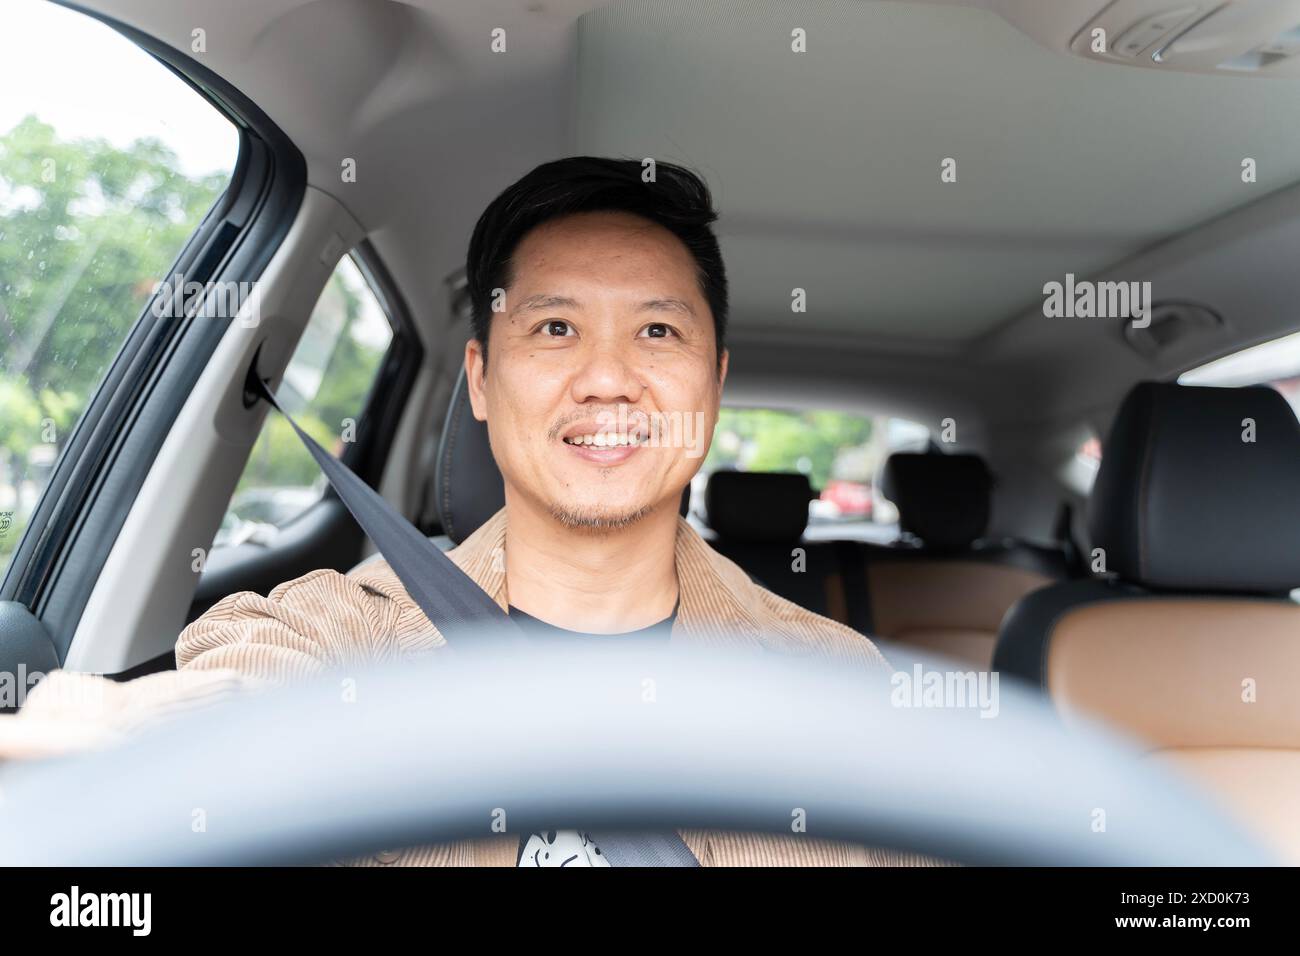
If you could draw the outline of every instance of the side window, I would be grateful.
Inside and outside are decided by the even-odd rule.
[[[52,3],[19,0],[5,4],[0,39],[0,234],[0,578],[4,573],[66,442],[161,280],[230,180],[239,154],[238,131],[228,119],[162,64],[103,23]]]
[[[1090,494],[1100,467],[1102,456],[1102,441],[1088,424],[1079,424],[1061,439],[1061,444],[1066,449],[1073,449],[1058,470],[1058,477],[1067,488],[1082,497]]]
[[[277,391],[277,398],[298,424],[326,449],[346,462],[359,419],[393,336],[391,321],[353,258],[343,257],[318,300]],[[327,486],[318,466],[282,415],[272,412],[267,418],[231,500],[213,545],[216,549],[248,542],[271,544],[278,532],[319,501]]]
[[[1300,333],[1294,333],[1283,337],[1248,348],[1184,373],[1178,379],[1179,384],[1231,387],[1266,385],[1280,391],[1300,417]]]

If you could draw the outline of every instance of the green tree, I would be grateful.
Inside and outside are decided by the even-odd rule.
[[[705,471],[729,468],[766,472],[805,472],[814,488],[822,489],[835,474],[835,462],[843,450],[865,446],[872,438],[872,423],[869,418],[833,411],[801,411],[725,408],[721,410],[713,444],[704,466]]]
[[[363,408],[385,351],[375,348],[354,334],[361,320],[362,306],[361,299],[336,270],[322,296],[322,301],[337,295],[344,317],[343,334],[338,337],[325,370],[321,385],[309,406],[321,420],[339,429],[344,419],[357,417]]]
[[[27,473],[29,456],[40,444],[61,447],[152,293],[229,179],[224,173],[191,179],[179,171],[175,154],[156,138],[140,139],[121,149],[102,139],[62,140],[52,126],[30,115],[0,137],[0,511],[22,510],[4,502],[21,501],[20,485],[33,480]],[[13,515],[14,526],[0,537],[0,558],[14,549],[26,514]]]
[[[77,396],[82,407],[136,320],[156,283],[164,277],[181,248],[228,181],[223,173],[192,180],[179,172],[174,152],[155,139],[139,139],[122,150],[101,139],[63,141],[49,125],[29,116],[0,138],[0,342],[5,343],[0,374],[23,378],[36,389]]]

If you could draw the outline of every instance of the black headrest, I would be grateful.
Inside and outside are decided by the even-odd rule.
[[[720,470],[709,475],[705,496],[708,522],[723,540],[750,543],[799,541],[806,527],[812,491],[809,479],[802,473],[767,473]]]
[[[1136,386],[1123,401],[1112,426],[1089,504],[1089,523],[1093,546],[1105,550],[1107,569],[1132,582],[1156,588],[1253,593],[1281,593],[1300,586],[1300,423],[1282,395],[1269,387],[1217,388],[1146,382]]]
[[[434,485],[437,512],[444,533],[458,545],[505,505],[504,483],[491,451],[487,426],[473,417],[465,372],[462,368],[454,388],[438,447]],[[686,515],[689,501],[689,485],[683,492],[680,514]]]
[[[881,493],[898,508],[900,529],[919,538],[927,549],[946,551],[962,550],[984,535],[989,523],[992,476],[983,458],[972,453],[899,453],[890,455],[881,475]]]
[[[503,480],[491,451],[487,426],[473,417],[465,372],[462,368],[455,385],[438,448],[434,489],[438,513],[444,534],[459,544],[503,507],[505,502]]]

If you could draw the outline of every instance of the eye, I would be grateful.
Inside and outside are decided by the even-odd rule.
[[[651,323],[642,329],[638,337],[659,338],[667,338],[677,336],[677,331],[670,326],[662,323]]]
[[[540,326],[539,330],[544,336],[551,337],[570,337],[576,335],[569,323],[563,320],[553,320],[547,321]]]

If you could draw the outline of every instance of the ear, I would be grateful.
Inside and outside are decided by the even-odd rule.
[[[464,365],[472,412],[477,421],[486,421],[486,403],[485,390],[486,358],[483,346],[475,336],[467,342],[465,349]]]
[[[724,349],[721,356],[721,360],[719,366],[719,386],[720,392],[724,385],[729,366],[729,351]]]

